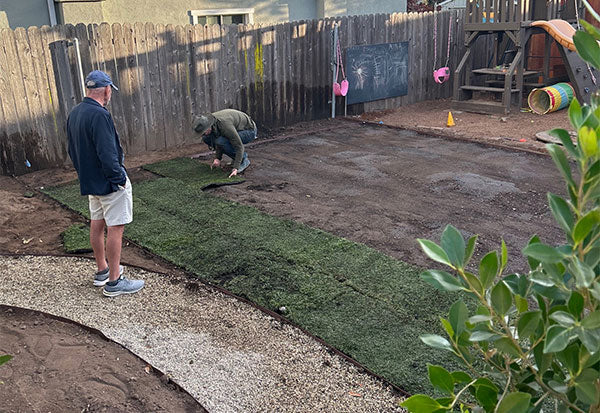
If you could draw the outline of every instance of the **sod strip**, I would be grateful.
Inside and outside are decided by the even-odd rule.
[[[457,366],[449,358],[448,353],[434,350],[421,343],[417,336],[427,333],[440,333],[439,316],[445,314],[457,296],[439,293],[418,278],[419,270],[368,247],[292,221],[272,217],[257,210],[206,194],[197,186],[191,186],[175,179],[161,178],[134,184],[134,222],[126,227],[126,236],[159,255],[195,274],[204,281],[221,286],[260,305],[275,311],[284,306],[286,310],[283,315],[397,385],[412,393],[425,391],[430,393],[426,370],[427,363],[444,365],[451,370]],[[87,201],[82,202],[76,186],[49,189],[45,191],[52,197],[87,215]]]
[[[82,223],[78,223],[72,225],[60,234],[63,241],[63,245],[65,252],[71,254],[92,252],[92,248],[90,242],[90,231],[88,226]]]
[[[209,165],[198,160],[189,158],[177,158],[171,160],[163,161],[152,164],[144,165],[143,168],[158,175],[173,178],[194,186],[198,186],[202,189],[219,186],[237,184],[245,182],[245,179],[239,175],[229,178],[229,173],[220,168],[215,168],[211,169]]]

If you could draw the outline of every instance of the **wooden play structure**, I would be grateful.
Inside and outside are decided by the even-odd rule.
[[[524,94],[534,88],[546,86],[562,81],[570,82],[579,101],[587,102],[600,83],[600,74],[584,62],[575,51],[572,39],[579,18],[583,17],[584,9],[579,0],[467,0],[464,28],[466,51],[455,71],[453,90],[454,105],[457,109],[485,113],[509,113],[512,107],[518,110],[523,104]],[[476,41],[483,36],[492,36],[494,48],[488,67],[472,68],[472,52]],[[537,34],[544,34],[543,63],[540,68],[532,69],[529,63],[532,37]],[[567,73],[557,74],[550,66],[552,42],[556,43]],[[496,100],[482,99],[491,95]]]

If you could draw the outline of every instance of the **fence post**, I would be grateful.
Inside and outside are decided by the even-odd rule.
[[[73,76],[71,71],[68,53],[68,40],[58,40],[49,44],[53,64],[54,72],[59,100],[60,110],[65,120],[68,114],[77,102]]]

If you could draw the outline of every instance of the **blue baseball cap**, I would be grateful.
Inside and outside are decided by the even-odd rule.
[[[109,75],[102,71],[98,70],[94,70],[88,74],[85,80],[85,84],[86,88],[91,89],[109,86],[110,85],[113,89],[118,90],[118,89],[113,83]]]

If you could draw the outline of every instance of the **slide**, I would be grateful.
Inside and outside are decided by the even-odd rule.
[[[531,23],[531,26],[540,27],[547,31],[556,41],[564,47],[572,51],[576,51],[573,41],[573,36],[576,31],[567,21],[559,19],[548,20],[550,21],[541,20],[535,21]]]
[[[558,43],[562,46],[559,50],[563,59],[571,84],[580,103],[582,102],[589,103],[591,94],[597,89],[600,82],[600,74],[592,67],[586,64],[576,52],[575,46],[573,42],[573,37],[576,31],[567,21],[559,19],[546,21],[542,20],[532,22],[531,26],[539,27],[543,29]]]

